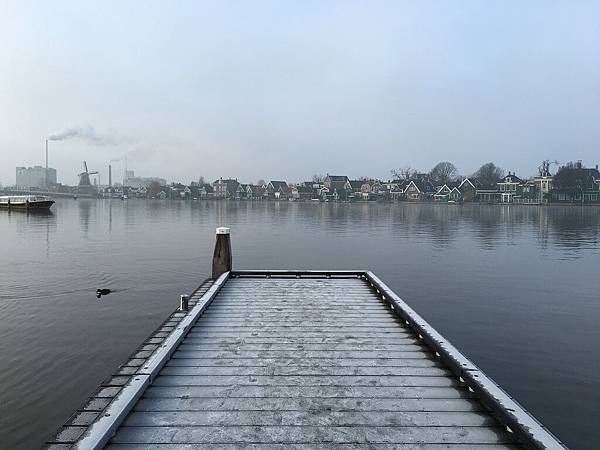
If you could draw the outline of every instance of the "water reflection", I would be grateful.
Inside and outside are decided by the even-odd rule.
[[[577,249],[597,249],[600,230],[600,208],[519,206],[513,205],[452,205],[402,204],[382,205],[369,203],[355,204],[306,204],[243,202],[198,202],[193,204],[191,209],[195,218],[205,217],[204,213],[213,208],[217,223],[243,223],[248,220],[248,214],[252,215],[254,220],[265,220],[266,226],[276,227],[285,224],[303,223],[310,227],[317,227],[327,232],[346,234],[387,231],[400,238],[422,237],[428,239],[440,248],[446,248],[463,235],[476,236],[480,249],[491,250],[521,238],[534,236],[540,247],[545,248],[549,245],[570,250]],[[157,212],[162,206],[154,204],[152,208]]]
[[[109,234],[112,234],[113,215],[112,212],[113,206],[113,202],[109,200],[108,203],[108,215],[109,213],[108,220],[108,228]]]
[[[48,215],[0,211],[0,231],[3,247],[0,257],[0,416],[10,423],[0,427],[0,440],[7,448],[36,447],[80,404],[83,396],[91,391],[175,308],[179,294],[189,291],[209,274],[215,226],[232,226],[235,268],[371,269],[511,392],[567,442],[579,445],[600,436],[593,424],[598,421],[597,356],[600,352],[597,324],[600,319],[597,273],[600,226],[600,208],[558,206],[394,204],[361,203],[353,204],[175,201],[60,199]],[[33,402],[22,402],[32,391],[52,406],[42,415]],[[101,302],[89,301],[98,285],[116,290]],[[92,364],[81,356],[94,354]],[[579,397],[589,400],[580,406]],[[8,415],[4,405],[12,405]]]
[[[116,222],[113,215],[118,214],[117,222],[132,230],[154,225],[166,227],[185,221],[203,226],[210,224],[234,224],[243,226],[249,223],[262,222],[262,226],[275,228],[300,224],[306,227],[340,235],[354,235],[363,233],[389,233],[397,239],[427,239],[439,250],[451,247],[462,236],[468,235],[475,238],[481,250],[493,250],[524,238],[535,239],[541,249],[554,247],[565,251],[562,256],[570,259],[578,257],[578,250],[598,248],[600,229],[600,208],[571,206],[548,207],[507,205],[376,204],[372,203],[340,204],[269,202],[216,202],[196,201],[192,202],[97,200],[81,199],[76,202],[80,230],[87,236],[94,221],[105,221],[110,235]],[[56,227],[56,218],[53,212],[26,213],[14,211],[3,213],[11,223],[27,223],[26,229],[41,224],[48,225],[48,242],[50,238],[50,228]],[[57,204],[57,209],[70,205],[65,201]]]
[[[79,199],[77,201],[79,216],[79,221],[80,227],[85,236],[89,233],[90,220],[92,206],[97,206],[97,202],[93,200],[85,199]]]

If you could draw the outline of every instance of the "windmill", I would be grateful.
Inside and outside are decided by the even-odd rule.
[[[89,172],[86,161],[83,161],[84,168],[84,172],[78,174],[79,178],[79,182],[78,187],[90,187],[92,186],[90,178],[90,175],[98,174],[98,172],[96,171]]]
[[[83,172],[78,174],[79,178],[79,183],[77,189],[78,194],[88,195],[92,196],[97,195],[97,191],[96,187],[91,184],[90,175],[98,175],[98,171],[89,171],[87,165],[86,161],[83,161],[84,168]]]

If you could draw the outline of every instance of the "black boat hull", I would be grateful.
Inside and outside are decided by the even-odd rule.
[[[49,210],[55,202],[52,199],[47,201],[43,201],[26,203],[16,203],[12,204],[4,203],[0,203],[0,209],[17,210],[40,211]]]

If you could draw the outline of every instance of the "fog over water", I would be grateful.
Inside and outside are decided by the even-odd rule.
[[[231,226],[235,268],[346,269],[372,269],[406,301],[572,448],[594,448],[600,437],[598,426],[600,337],[597,332],[600,315],[598,268],[600,257],[600,208],[551,206],[407,204],[339,204],[271,202],[180,202],[65,199],[56,202],[50,216],[1,211],[0,225],[3,247],[0,258],[0,443],[7,448],[29,448],[39,446],[128,355],[177,307],[179,294],[189,292],[210,274],[215,226]],[[113,293],[97,301],[94,291],[99,287],[114,289]]]

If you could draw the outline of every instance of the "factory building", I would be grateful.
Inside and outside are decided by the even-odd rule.
[[[123,186],[129,187],[136,188],[148,187],[152,182],[156,182],[160,185],[163,186],[167,184],[165,179],[154,177],[143,177],[135,176],[133,170],[126,170],[125,175],[123,179]]]
[[[44,189],[57,183],[57,171],[53,168],[45,168],[41,166],[35,166],[33,167],[16,167],[16,186],[19,188],[35,188]]]

